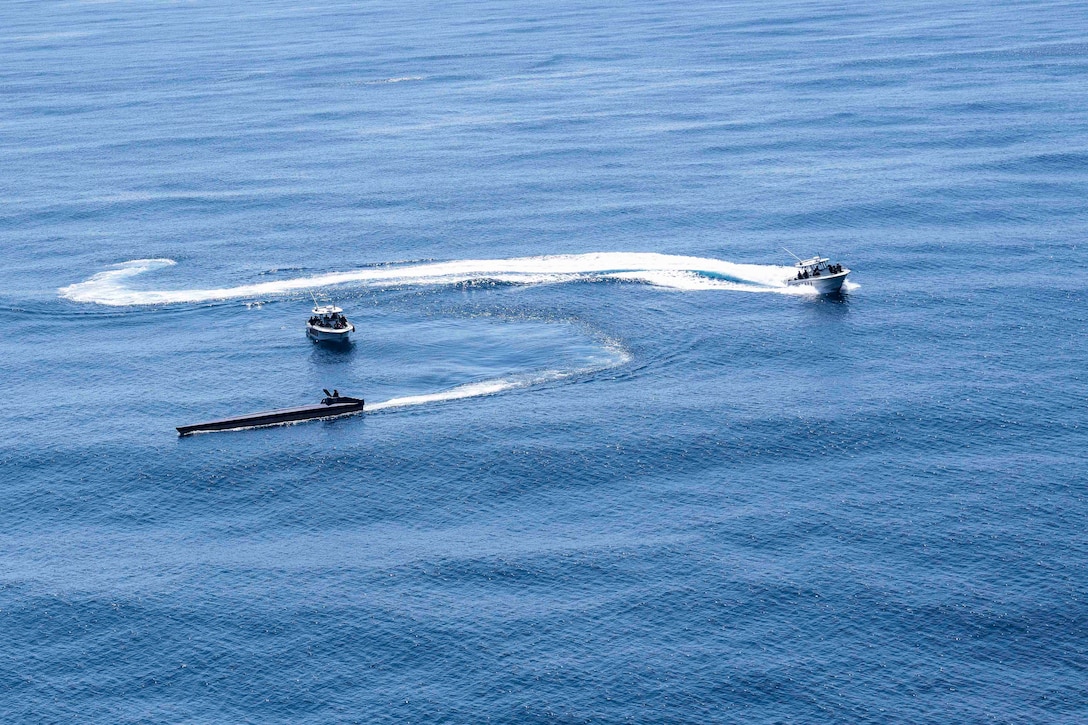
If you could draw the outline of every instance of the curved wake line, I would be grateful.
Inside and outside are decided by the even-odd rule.
[[[362,411],[341,416],[346,418],[382,410],[398,409],[433,403],[489,396],[515,389],[526,389],[544,384],[596,373],[623,365],[630,361],[630,354],[617,345],[610,345],[606,348],[612,359],[582,367],[563,370],[548,370],[520,375],[516,375],[463,384],[435,393],[399,397],[368,405]],[[289,421],[257,426],[242,426],[228,430],[234,431],[273,427],[300,425],[310,421]],[[222,431],[197,431],[198,434]]]
[[[569,379],[577,376],[588,375],[623,365],[630,361],[630,355],[621,349],[613,349],[613,359],[605,363],[579,368],[563,370],[547,370],[536,373],[498,378],[460,385],[440,392],[395,398],[366,406],[367,412],[413,406],[431,403],[487,396],[514,389],[534,387],[542,384]]]
[[[611,252],[485,260],[466,260],[378,267],[221,288],[168,290],[141,290],[128,287],[130,278],[177,264],[171,259],[144,259],[128,261],[83,281],[58,289],[59,295],[71,301],[113,306],[128,306],[202,302],[231,299],[277,296],[300,290],[353,283],[374,287],[445,285],[485,280],[524,285],[563,283],[582,280],[617,280],[643,283],[675,290],[724,290],[807,294],[806,290],[785,285],[785,280],[792,275],[792,268],[772,265],[739,264],[716,259],[655,253],[626,253]]]
[[[465,384],[436,393],[401,397],[370,405],[366,409],[366,413],[385,409],[400,408],[437,402],[492,395],[517,387],[528,387],[534,384],[533,379],[527,378],[521,380],[504,378]],[[544,382],[549,379],[557,380],[574,374],[557,371],[550,371],[550,377],[540,377],[538,382]]]

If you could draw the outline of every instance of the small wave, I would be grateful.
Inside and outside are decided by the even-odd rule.
[[[95,32],[85,31],[58,31],[56,32],[47,32],[32,34],[9,36],[0,39],[0,41],[17,42],[38,42],[49,41],[81,39],[94,36]]]
[[[773,265],[740,264],[717,259],[652,253],[607,252],[484,260],[466,260],[385,266],[254,283],[230,287],[169,290],[144,290],[131,288],[128,283],[133,277],[177,264],[171,259],[132,260],[94,275],[88,279],[59,289],[60,296],[71,301],[113,306],[127,306],[190,303],[283,295],[301,290],[355,283],[369,288],[460,284],[483,280],[499,283],[534,285],[606,280],[635,282],[678,291],[719,290],[790,293],[795,290],[784,283],[792,272],[792,268]]]
[[[424,80],[424,76],[404,76],[400,77],[392,77],[388,78],[363,81],[357,81],[355,85],[361,85],[365,86],[391,84],[416,81]]]

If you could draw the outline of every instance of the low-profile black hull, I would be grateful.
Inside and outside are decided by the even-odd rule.
[[[315,405],[261,412],[190,425],[177,427],[178,433],[183,436],[198,432],[228,430],[280,424],[284,423],[342,416],[362,412],[364,408],[363,400],[352,400],[348,402]]]

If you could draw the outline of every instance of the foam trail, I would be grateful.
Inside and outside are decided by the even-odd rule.
[[[484,260],[467,260],[377,267],[220,288],[167,290],[144,290],[131,288],[128,283],[135,276],[174,265],[170,259],[146,259],[129,261],[58,290],[61,296],[72,301],[117,306],[192,303],[240,298],[260,298],[282,295],[301,290],[353,283],[371,287],[443,285],[486,280],[516,284],[548,284],[587,280],[623,280],[678,290],[730,290],[794,293],[798,288],[785,286],[785,280],[792,275],[792,268],[772,265],[739,264],[711,258],[660,254],[609,252]]]
[[[546,383],[560,381],[578,376],[591,374],[626,364],[631,358],[627,352],[616,344],[609,344],[606,350],[609,358],[603,360],[599,360],[583,367],[563,370],[548,370],[521,375],[515,375],[459,385],[439,392],[394,398],[380,402],[367,404],[364,412],[348,414],[355,415],[390,409],[397,409],[433,403],[495,395],[509,390],[527,388]],[[307,421],[291,421],[263,426],[242,426],[231,430],[298,425]],[[211,431],[198,431],[197,434],[207,433]]]
[[[535,384],[561,379],[573,375],[573,371],[549,371],[538,376],[522,378],[503,378],[466,384],[436,393],[395,398],[367,406],[367,412],[393,408],[400,408],[431,403],[492,395],[515,388],[529,387]]]
[[[522,375],[516,375],[460,385],[440,392],[395,398],[374,404],[368,404],[366,410],[374,411],[492,395],[512,389],[532,387],[538,385],[593,373],[623,365],[630,361],[630,355],[618,345],[608,345],[608,358],[582,367],[563,370],[548,370]]]
[[[579,374],[583,374],[614,366],[607,365],[600,368],[564,371],[548,371],[532,376],[501,378],[465,384],[435,393],[401,397],[366,405],[365,410],[341,416],[346,417],[388,409],[396,409],[432,403],[486,396],[517,388],[526,388],[540,383],[556,381]],[[298,425],[309,421],[288,421],[266,425],[252,426],[241,426],[229,429],[233,431],[257,428],[276,427]],[[196,435],[214,431],[195,431]]]

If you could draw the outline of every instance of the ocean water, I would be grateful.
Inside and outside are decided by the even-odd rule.
[[[1088,720],[1088,550],[1086,486],[1088,151],[1088,4],[1081,2],[448,2],[8,2],[0,5],[0,719],[7,723],[950,722],[1080,723]],[[311,403],[331,387],[368,400],[364,416],[179,439],[174,426],[254,410]],[[840,299],[789,293],[788,250],[829,256],[854,270]],[[343,306],[358,330],[353,347],[315,347],[303,334],[312,294]]]

